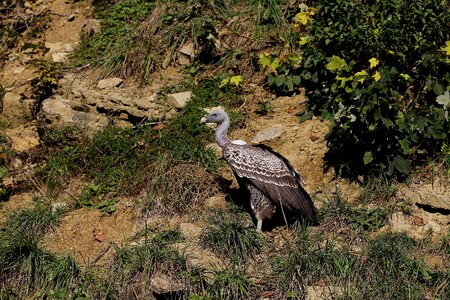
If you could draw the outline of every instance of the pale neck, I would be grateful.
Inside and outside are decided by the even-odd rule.
[[[223,122],[219,124],[215,132],[215,137],[216,141],[220,147],[223,147],[230,142],[230,141],[227,136],[227,133],[230,123],[228,116],[227,116]]]

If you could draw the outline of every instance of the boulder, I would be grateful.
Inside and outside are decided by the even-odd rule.
[[[167,100],[170,105],[175,108],[180,109],[184,107],[191,98],[192,94],[190,91],[187,91],[185,92],[170,94],[167,96]]]
[[[49,124],[57,126],[62,125],[76,125],[88,129],[93,132],[96,132],[105,128],[108,123],[107,117],[86,112],[74,110],[71,106],[71,101],[59,95],[56,95],[43,101],[40,117],[45,120],[44,124]]]
[[[251,140],[251,143],[256,144],[264,142],[273,140],[279,138],[283,134],[285,130],[283,126],[280,124],[275,124],[258,132],[255,137]]]

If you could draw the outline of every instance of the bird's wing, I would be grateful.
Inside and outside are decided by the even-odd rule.
[[[316,211],[313,203],[310,197],[301,185],[301,178],[285,158],[268,147],[263,145],[259,145],[254,147],[248,146],[233,145],[224,149],[224,157],[237,176],[247,180],[273,201],[291,209],[299,210],[301,214],[314,223],[316,223]]]

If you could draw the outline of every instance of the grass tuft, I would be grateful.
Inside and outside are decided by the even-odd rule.
[[[79,284],[81,271],[72,258],[68,257],[59,258],[43,250],[39,247],[39,243],[46,232],[56,224],[62,211],[53,211],[51,205],[45,203],[37,202],[36,207],[13,212],[3,225],[0,235],[0,290],[4,291],[0,296],[7,298],[23,298],[38,291],[53,291],[56,289],[72,289]]]
[[[260,250],[262,243],[261,237],[259,235],[256,231],[254,226],[246,224],[236,215],[227,217],[222,215],[217,214],[212,216],[208,220],[209,226],[203,231],[200,240],[201,245],[210,249],[215,253],[223,257],[233,258],[236,257],[245,260],[255,255]]]
[[[211,272],[214,277],[214,281],[206,285],[206,291],[207,299],[221,299],[225,300],[240,299],[253,299],[257,290],[256,286],[251,280],[247,274],[239,268],[233,264],[225,269],[216,269]]]

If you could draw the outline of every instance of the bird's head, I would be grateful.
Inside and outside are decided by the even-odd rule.
[[[208,114],[201,118],[200,122],[203,124],[210,123],[214,123],[219,124],[226,120],[227,119],[227,115],[223,109],[221,108],[213,108]]]

